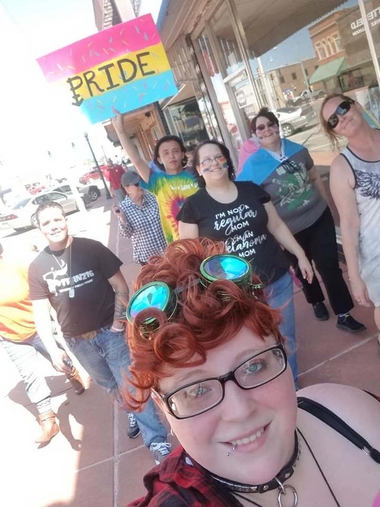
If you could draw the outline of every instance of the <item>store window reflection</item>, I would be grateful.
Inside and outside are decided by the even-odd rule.
[[[198,38],[196,42],[199,46],[201,52],[206,66],[222,113],[224,118],[225,124],[229,132],[231,139],[236,150],[239,150],[242,143],[241,135],[240,135],[235,116],[222,75],[216,63],[216,60],[210,39],[206,31],[204,31]],[[231,53],[226,52],[223,57],[222,62],[227,65],[232,61]],[[220,40],[218,40],[218,47],[219,56],[221,56],[222,47],[220,44]],[[229,47],[230,49],[233,47],[232,43],[229,45],[225,43],[223,47],[225,48]],[[227,69],[224,67],[224,75],[227,75]]]
[[[243,59],[236,40],[231,22],[231,17],[224,2],[211,18],[210,24],[213,34],[214,32],[227,75],[234,73],[238,69],[243,66]]]
[[[192,151],[196,145],[200,142],[208,139],[208,135],[197,101],[193,99],[183,103],[171,106],[168,109],[177,133],[183,140],[187,148]]]
[[[380,121],[379,106],[379,87],[360,9],[358,3],[350,1],[343,5],[340,9],[329,14],[309,27],[309,31],[318,59],[319,67],[310,79],[310,85],[322,86],[327,93],[347,93],[360,102],[376,119]],[[370,31],[375,49],[376,55],[380,55],[380,0],[368,0],[364,2]]]

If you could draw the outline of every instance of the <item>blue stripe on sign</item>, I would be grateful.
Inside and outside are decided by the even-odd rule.
[[[172,71],[169,70],[161,74],[152,76],[129,83],[122,87],[112,90],[106,94],[88,99],[81,104],[80,110],[92,124],[108,120],[113,117],[112,106],[122,113],[126,113],[160,100],[175,95],[178,91]]]

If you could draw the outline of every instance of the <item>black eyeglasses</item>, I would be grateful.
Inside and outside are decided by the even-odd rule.
[[[330,129],[335,129],[339,122],[339,116],[337,115],[342,116],[346,115],[351,108],[351,105],[355,103],[355,101],[349,98],[344,101],[340,103],[333,114],[328,118],[327,123]]]
[[[282,344],[278,344],[260,352],[255,354],[228,373],[219,377],[203,379],[188,384],[180,388],[163,395],[154,390],[155,393],[166,405],[170,413],[177,419],[187,419],[201,414],[217,406],[223,401],[225,394],[225,383],[230,380],[234,382],[243,390],[249,390],[254,389],[270,382],[282,374],[287,369],[287,358],[286,353]]]
[[[262,124],[256,127],[256,131],[263,131],[267,126],[267,128],[271,128],[275,126],[276,124],[275,122],[271,121],[270,121],[266,124]]]

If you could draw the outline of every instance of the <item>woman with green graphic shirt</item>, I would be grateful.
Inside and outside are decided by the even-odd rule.
[[[111,120],[123,148],[145,184],[140,185],[155,195],[158,201],[161,223],[167,244],[179,238],[178,225],[176,217],[186,199],[198,190],[197,178],[184,168],[187,161],[184,144],[178,136],[166,136],[160,139],[155,146],[154,157],[154,163],[165,170],[154,170],[150,168],[147,161],[143,159],[125,131],[123,124],[123,116],[114,108],[115,117]]]
[[[365,326],[354,319],[349,312],[354,305],[341,271],[339,265],[334,221],[327,203],[327,196],[321,179],[318,174],[308,150],[301,145],[279,137],[279,122],[276,116],[266,108],[262,108],[252,122],[252,130],[259,139],[261,148],[247,160],[238,178],[241,181],[251,181],[261,186],[271,197],[278,214],[287,225],[297,241],[304,250],[309,260],[313,261],[325,285],[332,309],[337,316],[337,327],[353,333],[365,330]],[[299,275],[307,301],[312,304],[315,316],[319,320],[326,320],[330,317],[324,302],[324,296],[317,278],[314,276],[311,284],[305,283],[302,276]],[[300,275],[299,267],[296,274]]]

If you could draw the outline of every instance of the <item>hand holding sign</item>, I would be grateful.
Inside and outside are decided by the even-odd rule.
[[[68,98],[68,104],[80,109],[92,123],[107,120],[112,116],[112,107],[115,106],[120,112],[125,113],[175,94],[177,90],[165,51],[158,32],[150,15],[145,15],[114,27],[77,42],[43,57],[37,60],[48,81],[64,90]]]

